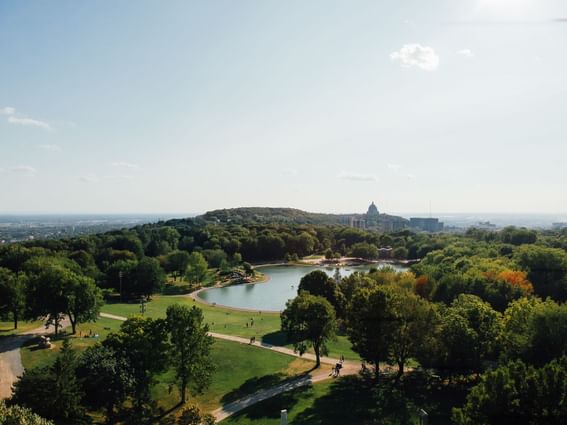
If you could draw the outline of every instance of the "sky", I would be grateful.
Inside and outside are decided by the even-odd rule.
[[[384,212],[427,212],[567,213],[567,3],[563,0],[408,0],[384,1],[253,0],[97,2],[4,0],[0,2],[0,213],[185,213],[243,206],[291,207],[320,212],[364,212],[371,200]]]

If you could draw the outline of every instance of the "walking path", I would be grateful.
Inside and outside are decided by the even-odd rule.
[[[53,332],[53,327],[45,328],[45,326],[40,327],[15,336],[0,338],[0,400],[9,398],[12,394],[12,386],[24,372],[21,357],[20,349],[23,344],[33,338],[39,335],[46,335]],[[64,319],[61,323],[61,330],[70,325],[69,319]]]
[[[312,374],[288,380],[271,388],[261,390],[255,393],[225,405],[212,412],[217,422],[218,422],[250,406],[285,392],[304,386],[319,382],[331,378],[331,369],[327,367],[322,367]],[[315,362],[316,358],[314,354],[308,353],[301,355],[289,348],[280,346],[276,346],[259,341],[251,342],[249,339],[236,336],[209,332],[209,335],[215,338],[245,344],[291,356],[309,360]],[[350,375],[358,373],[360,366],[357,362],[345,361],[341,370],[341,375]],[[322,356],[321,359],[322,364],[333,366],[340,360]],[[126,321],[126,317],[105,313],[100,313],[101,317],[117,320]]]

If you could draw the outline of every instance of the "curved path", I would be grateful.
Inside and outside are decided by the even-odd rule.
[[[9,398],[12,394],[12,386],[24,372],[21,357],[20,349],[23,344],[36,336],[49,334],[53,331],[53,327],[46,328],[45,325],[37,328],[20,334],[15,336],[0,338],[0,400]],[[61,330],[70,325],[70,322],[65,318],[61,323]]]
[[[331,369],[325,367],[318,370],[312,374],[293,378],[268,389],[264,389],[223,406],[212,412],[217,422],[218,422],[248,407],[267,399],[288,391],[328,379],[331,379]],[[309,360],[315,362],[316,358],[314,354],[306,353],[301,355],[288,348],[280,346],[276,346],[258,341],[251,343],[250,339],[229,335],[209,332],[209,335],[215,338],[254,346],[259,348],[266,349],[283,354]],[[350,375],[358,373],[360,366],[357,362],[345,361],[341,370],[341,375]],[[327,357],[321,357],[321,364],[333,366],[340,360]],[[100,313],[101,317],[117,320],[126,321],[126,317],[105,313]]]

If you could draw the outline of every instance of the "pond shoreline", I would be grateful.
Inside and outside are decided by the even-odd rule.
[[[321,270],[331,277],[334,269],[340,269],[343,276],[347,276],[357,271],[366,272],[375,266],[380,267],[394,266],[399,270],[406,267],[394,265],[388,262],[380,261],[375,263],[363,264],[353,263],[339,265],[335,264],[292,264],[288,263],[280,264],[264,264],[256,266],[257,271],[262,270],[264,279],[254,282],[226,285],[218,284],[212,287],[201,288],[189,294],[191,298],[210,306],[217,306],[241,311],[278,313],[285,309],[285,302],[297,296],[297,288],[302,277],[306,275],[310,270]],[[269,284],[263,285],[256,285],[262,282]]]

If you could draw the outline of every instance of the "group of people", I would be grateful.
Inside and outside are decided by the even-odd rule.
[[[341,355],[339,362],[336,363],[334,367],[333,365],[330,375],[329,373],[329,376],[336,377],[340,376],[340,370],[342,369],[344,361],[345,360],[343,355]]]

